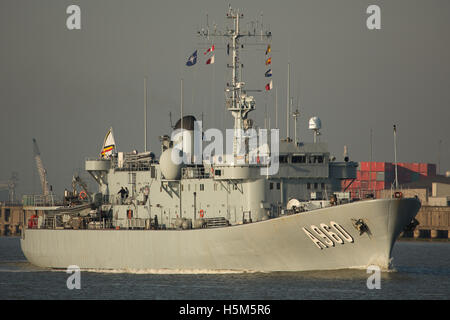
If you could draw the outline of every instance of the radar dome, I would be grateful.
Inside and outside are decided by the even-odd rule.
[[[315,117],[310,118],[309,123],[309,129],[312,130],[317,130],[321,129],[321,121],[319,117],[315,116]]]
[[[287,210],[293,210],[295,208],[300,208],[301,206],[301,204],[299,200],[294,198],[288,201],[287,206],[286,205]]]
[[[180,159],[182,155],[182,151],[177,149],[170,148],[165,150],[162,154],[160,158],[160,166],[161,172],[165,179],[170,180],[179,180],[181,176],[181,169],[183,165],[181,161],[180,160],[180,164],[175,163],[172,159],[172,151],[180,153],[179,154]]]

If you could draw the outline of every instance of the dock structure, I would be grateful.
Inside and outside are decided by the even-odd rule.
[[[423,206],[416,217],[416,220],[420,223],[413,232],[413,238],[429,238],[433,239],[440,238],[450,238],[450,207],[448,206],[444,207],[440,206]],[[411,236],[411,234],[405,233],[405,236]]]
[[[416,197],[421,201],[422,206],[416,217],[418,224],[413,230],[405,231],[402,236],[408,238],[428,238],[435,239],[450,238],[449,232],[450,230],[450,177],[437,175],[433,177],[423,178],[414,182],[402,185],[400,189],[402,196],[407,198]],[[377,191],[377,198],[391,198],[393,192],[391,189]]]
[[[0,236],[20,236],[24,220],[25,218],[25,222],[34,214],[38,215],[39,213],[35,210],[31,210],[25,207],[20,203],[0,202]]]

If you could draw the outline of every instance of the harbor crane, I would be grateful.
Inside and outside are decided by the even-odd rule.
[[[5,181],[0,181],[0,191],[3,190],[9,190],[9,202],[15,202],[15,190],[17,186],[18,178],[18,173],[16,172],[12,172],[11,178],[9,180]]]
[[[43,165],[39,149],[37,144],[36,139],[33,138],[33,147],[34,153],[33,153],[36,164],[38,171],[42,188],[42,191],[44,196],[48,196],[50,194],[50,190],[47,178],[47,172]]]

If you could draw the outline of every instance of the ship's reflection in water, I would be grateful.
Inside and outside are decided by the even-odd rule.
[[[27,262],[20,249],[19,238],[0,238],[0,299],[278,299],[450,299],[450,242],[397,242],[394,248],[393,257],[394,270],[381,273],[381,289],[368,290],[366,283],[369,275],[365,270],[350,269],[328,271],[276,272],[267,273],[251,271],[239,272],[228,270],[217,271],[199,270],[113,270],[105,271],[97,270],[81,271],[81,290],[68,290],[65,284],[69,275],[63,270],[52,270],[35,267]]]

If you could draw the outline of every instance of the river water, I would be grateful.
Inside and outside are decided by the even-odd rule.
[[[81,271],[81,289],[68,290],[66,282],[69,276],[65,271],[56,271],[35,267],[27,262],[20,248],[19,237],[0,237],[0,300],[9,299],[160,299],[166,300],[183,299],[195,300],[200,299],[243,299],[248,300],[271,299],[281,300],[290,299],[444,299],[450,299],[450,242],[417,242],[413,241],[397,242],[393,252],[393,259],[394,270],[381,273],[381,288],[369,290],[367,286],[367,280],[370,275],[364,270],[313,271],[307,272],[235,273],[181,273],[171,274],[162,271],[125,273],[115,272]]]

